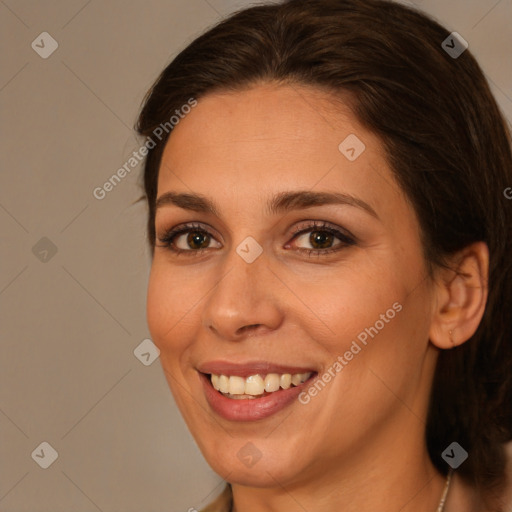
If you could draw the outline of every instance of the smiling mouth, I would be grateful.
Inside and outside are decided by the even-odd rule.
[[[245,399],[256,399],[265,397],[279,391],[299,386],[314,376],[316,372],[306,372],[293,374],[288,373],[280,374],[276,373],[260,374],[251,375],[247,377],[211,374],[206,375],[214,389],[227,398],[238,400]]]

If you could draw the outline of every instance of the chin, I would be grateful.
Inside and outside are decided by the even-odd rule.
[[[299,465],[296,455],[287,457],[282,448],[275,446],[267,446],[271,444],[266,439],[250,441],[246,439],[230,439],[230,440],[211,448],[203,446],[201,450],[208,464],[217,474],[231,483],[255,488],[274,487],[294,479],[299,470]]]

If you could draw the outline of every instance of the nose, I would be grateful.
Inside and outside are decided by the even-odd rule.
[[[203,325],[219,338],[231,341],[239,341],[249,336],[260,335],[277,329],[281,323],[283,318],[282,298],[279,293],[280,288],[279,281],[268,266],[268,262],[264,251],[253,263],[248,263],[233,249],[225,261],[220,275],[222,276],[206,299],[202,311]]]

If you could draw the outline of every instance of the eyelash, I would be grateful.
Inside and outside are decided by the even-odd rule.
[[[338,229],[323,221],[312,221],[312,223],[306,226],[303,225],[294,229],[292,240],[303,234],[314,231],[325,232],[329,233],[339,239],[341,243],[331,248],[323,249],[310,249],[298,248],[297,250],[302,253],[307,253],[308,256],[316,255],[318,256],[336,252],[345,248],[356,244],[355,237]],[[201,254],[210,248],[204,248],[196,250],[190,249],[190,250],[174,248],[173,243],[174,239],[180,235],[190,232],[195,232],[207,235],[213,238],[211,234],[199,224],[193,223],[189,223],[177,228],[172,229],[166,232],[159,240],[161,244],[156,246],[165,248],[177,255],[196,256]]]

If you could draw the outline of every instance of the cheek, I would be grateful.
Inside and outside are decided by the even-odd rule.
[[[186,378],[183,372],[183,363],[187,358],[192,341],[195,337],[191,331],[191,320],[193,313],[189,304],[194,304],[193,297],[188,297],[185,283],[180,280],[176,272],[171,271],[163,265],[153,263],[151,270],[147,294],[146,308],[147,324],[153,341],[160,351],[160,362],[170,389],[178,406],[181,411],[185,411],[191,406],[188,402],[189,392],[183,393],[183,388],[187,387]]]
[[[399,250],[378,250],[353,264],[343,266],[336,271],[316,278],[314,284],[303,282],[296,288],[296,294],[303,297],[322,322],[320,327],[317,319],[309,324],[303,323],[311,338],[317,341],[326,353],[322,363],[329,369],[341,355],[347,362],[342,371],[346,378],[350,375],[359,382],[368,367],[381,371],[393,381],[398,376],[397,367],[404,368],[406,374],[412,362],[420,360],[428,340],[428,293],[422,282],[424,278],[424,268],[421,254],[408,254],[406,259]]]
[[[156,266],[152,265],[148,286],[146,305],[146,316],[149,329],[154,343],[161,349],[162,340],[168,320],[167,315],[164,314],[166,310],[173,311],[169,307],[172,302],[168,294],[163,293],[163,289],[161,282],[158,278],[158,272],[154,271]]]
[[[190,315],[194,302],[186,286],[181,282],[177,273],[168,271],[163,265],[154,262],[152,266],[148,286],[146,306],[146,316],[149,329],[154,342],[162,352],[167,352],[169,348],[180,351],[186,345],[187,339],[183,334],[183,330],[186,323],[187,315]]]
[[[358,334],[363,341],[366,335],[369,339],[368,329],[375,334],[374,325],[379,332],[387,330],[389,325],[396,322],[399,315],[400,303],[407,293],[403,280],[393,276],[388,267],[376,267],[369,265],[349,265],[321,276],[317,275],[313,283],[309,279],[297,285],[296,294],[309,306],[317,318],[309,324],[310,337],[319,340],[319,332],[325,333],[321,344],[335,357],[349,349],[352,341],[357,339]]]
[[[343,317],[338,319],[337,330],[343,332],[337,344],[330,347],[330,352],[333,360],[341,355],[344,359],[341,379],[336,384],[340,389],[340,394],[354,411],[381,410],[401,404],[396,397],[400,397],[408,403],[412,403],[422,384],[419,380],[428,344],[428,329],[429,325],[428,310],[429,298],[428,287],[423,285],[418,286],[416,277],[422,274],[414,272],[408,273],[404,270],[401,276],[383,272],[378,280],[372,280],[365,283],[359,281],[360,293],[354,293],[351,298],[345,295],[344,300],[350,299],[345,307]],[[362,400],[358,390],[367,389],[367,396]]]

